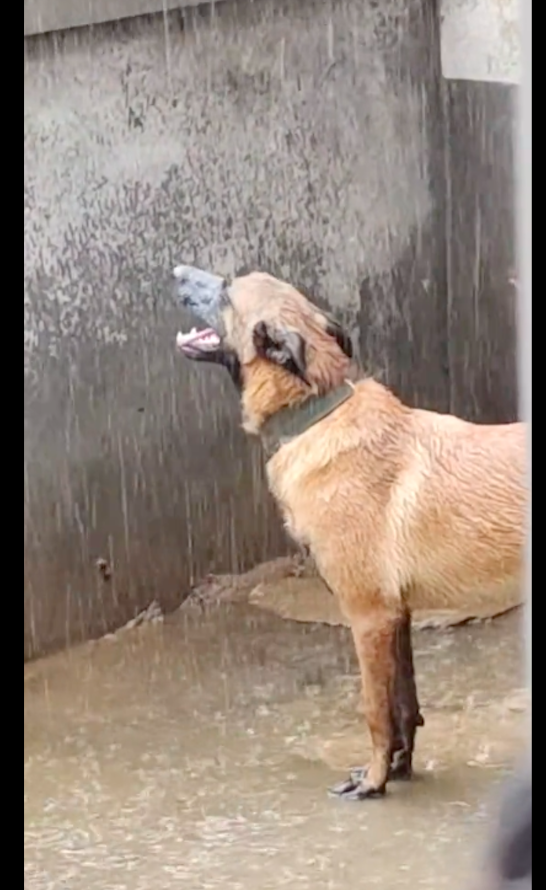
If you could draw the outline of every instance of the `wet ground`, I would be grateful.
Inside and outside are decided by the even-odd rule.
[[[161,890],[174,887],[273,890],[277,888],[463,888],[476,863],[496,786],[519,751],[524,731],[519,642],[519,614],[449,632],[421,631],[415,638],[420,697],[427,725],[419,735],[415,783],[391,785],[387,799],[356,804],[330,799],[325,790],[351,765],[366,759],[366,732],[358,713],[354,658],[347,629],[290,622],[240,603],[181,613],[25,667],[25,890]]]

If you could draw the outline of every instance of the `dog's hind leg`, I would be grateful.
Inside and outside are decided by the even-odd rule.
[[[331,789],[332,793],[348,799],[357,800],[384,795],[390,777],[391,761],[396,750],[404,753],[403,762],[407,773],[408,749],[413,753],[413,740],[415,733],[411,734],[409,720],[406,715],[408,708],[397,701],[397,692],[403,688],[409,704],[409,683],[401,683],[401,676],[406,676],[408,665],[402,675],[400,668],[401,640],[401,628],[406,633],[407,621],[405,614],[378,605],[366,614],[352,617],[351,626],[361,672],[364,712],[372,740],[372,756],[370,764],[365,768],[353,771],[349,779]],[[400,728],[396,727],[400,719]]]
[[[394,739],[392,751],[389,778],[394,779],[411,779],[413,754],[417,728],[424,726],[424,720],[420,711],[415,678],[411,632],[411,614],[406,610],[397,628],[396,637],[396,654],[397,666],[393,709]]]

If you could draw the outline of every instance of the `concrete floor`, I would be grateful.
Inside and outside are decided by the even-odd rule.
[[[427,724],[418,737],[415,783],[392,785],[385,800],[349,804],[327,797],[326,789],[352,765],[366,760],[367,732],[356,710],[358,686],[352,645],[346,629],[287,621],[244,604],[227,604],[202,612],[182,612],[25,667],[25,890],[170,890],[174,887],[273,890],[277,888],[413,887],[462,889],[475,871],[499,783],[521,748],[525,732],[518,615],[447,632],[423,631],[415,634],[416,660],[421,701]]]

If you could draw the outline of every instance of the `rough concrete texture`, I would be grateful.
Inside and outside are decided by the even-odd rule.
[[[261,0],[178,14],[27,40],[25,47],[25,656],[117,627],[155,598],[167,609],[179,601],[193,581],[208,571],[237,571],[285,549],[284,538],[263,485],[260,453],[251,451],[238,429],[235,399],[220,371],[197,372],[174,356],[174,334],[183,321],[171,303],[169,272],[181,260],[229,274],[253,266],[287,277],[333,308],[358,337],[359,280],[390,270],[418,236],[431,214],[426,119],[428,70],[409,78],[405,39],[417,5],[398,0],[382,4],[303,0],[295,5]],[[395,309],[386,301],[376,308],[378,323]],[[412,54],[423,57],[413,29]]]

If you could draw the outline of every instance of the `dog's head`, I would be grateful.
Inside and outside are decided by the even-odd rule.
[[[245,424],[248,430],[257,432],[264,421],[283,408],[303,402],[311,395],[323,395],[341,385],[348,376],[353,352],[350,338],[335,320],[321,311],[292,286],[265,273],[255,272],[230,281],[189,266],[178,266],[174,271],[178,299],[209,327],[177,336],[177,347],[190,359],[211,362],[225,366],[242,395]]]

